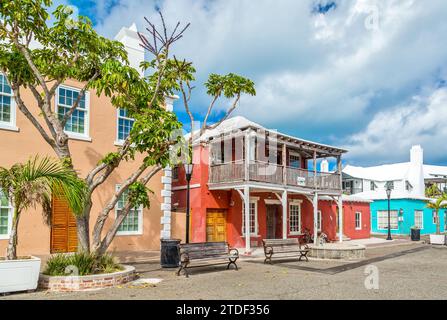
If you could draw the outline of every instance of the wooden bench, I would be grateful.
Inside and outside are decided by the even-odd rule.
[[[227,264],[227,271],[233,264],[236,270],[238,269],[236,262],[239,257],[238,249],[230,248],[227,242],[205,242],[203,243],[178,244],[180,260],[180,266],[177,275],[180,275],[181,271],[183,270],[186,277],[189,277],[187,269],[197,267],[201,267],[224,264]]]
[[[291,257],[299,256],[299,261],[304,258],[308,261],[307,255],[309,251],[309,247],[306,245],[301,245],[301,244],[298,238],[293,238],[289,239],[262,239],[264,249],[265,257],[264,263],[272,263],[272,256]]]

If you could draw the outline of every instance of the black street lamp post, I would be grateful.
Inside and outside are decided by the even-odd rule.
[[[389,184],[388,183],[386,191],[388,202],[388,235],[386,240],[392,240],[391,233],[390,215],[390,202],[391,192],[392,190]]]
[[[193,165],[194,164],[190,163],[184,165],[186,178],[187,184],[186,206],[186,237],[185,242],[189,244],[189,240],[190,218],[190,183],[192,175],[193,169]]]

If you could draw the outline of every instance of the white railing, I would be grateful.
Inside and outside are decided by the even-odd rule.
[[[284,185],[321,190],[341,190],[340,177],[339,173],[330,173],[316,172],[304,169],[288,167],[284,168],[285,166],[257,161],[252,161],[248,166],[249,172],[248,177],[249,181],[269,183],[279,185]],[[245,173],[245,165],[244,161],[226,163],[211,165],[209,175],[209,183],[212,184],[224,183],[241,182],[246,180]]]

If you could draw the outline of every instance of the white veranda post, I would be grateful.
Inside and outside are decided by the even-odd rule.
[[[313,203],[314,225],[313,223],[314,227],[313,233],[314,237],[314,245],[318,245],[318,205],[318,194],[316,191],[313,198]]]
[[[283,239],[287,239],[287,212],[288,208],[287,203],[287,192],[285,189],[282,194],[281,203],[282,201],[282,219]]]
[[[339,221],[339,242],[343,242],[343,206],[342,197],[341,195],[338,199],[338,203]]]
[[[251,249],[250,242],[250,188],[246,185],[244,188],[244,211],[245,212],[241,213],[245,215],[245,227],[244,225],[245,233],[245,254],[249,254]]]

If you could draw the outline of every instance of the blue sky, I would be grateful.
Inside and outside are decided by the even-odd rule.
[[[135,22],[141,31],[145,27],[144,16],[156,21],[156,7],[162,10],[169,25],[173,26],[178,21],[192,23],[184,38],[175,45],[175,54],[193,62],[198,72],[195,92],[192,102],[194,112],[199,120],[209,102],[203,84],[209,74],[234,72],[253,79],[256,83],[257,97],[243,97],[236,113],[271,128],[307,139],[343,147],[350,150],[345,162],[361,165],[408,161],[410,145],[420,144],[424,147],[426,163],[447,165],[446,141],[447,137],[447,44],[444,37],[447,32],[447,2],[443,0],[418,1],[412,0],[320,0],[281,0],[277,1],[261,0],[176,0],[71,0],[81,13],[90,17],[99,33],[112,38],[122,27]],[[186,120],[181,103],[176,103],[179,119]],[[229,102],[223,100],[217,110],[223,111]]]

